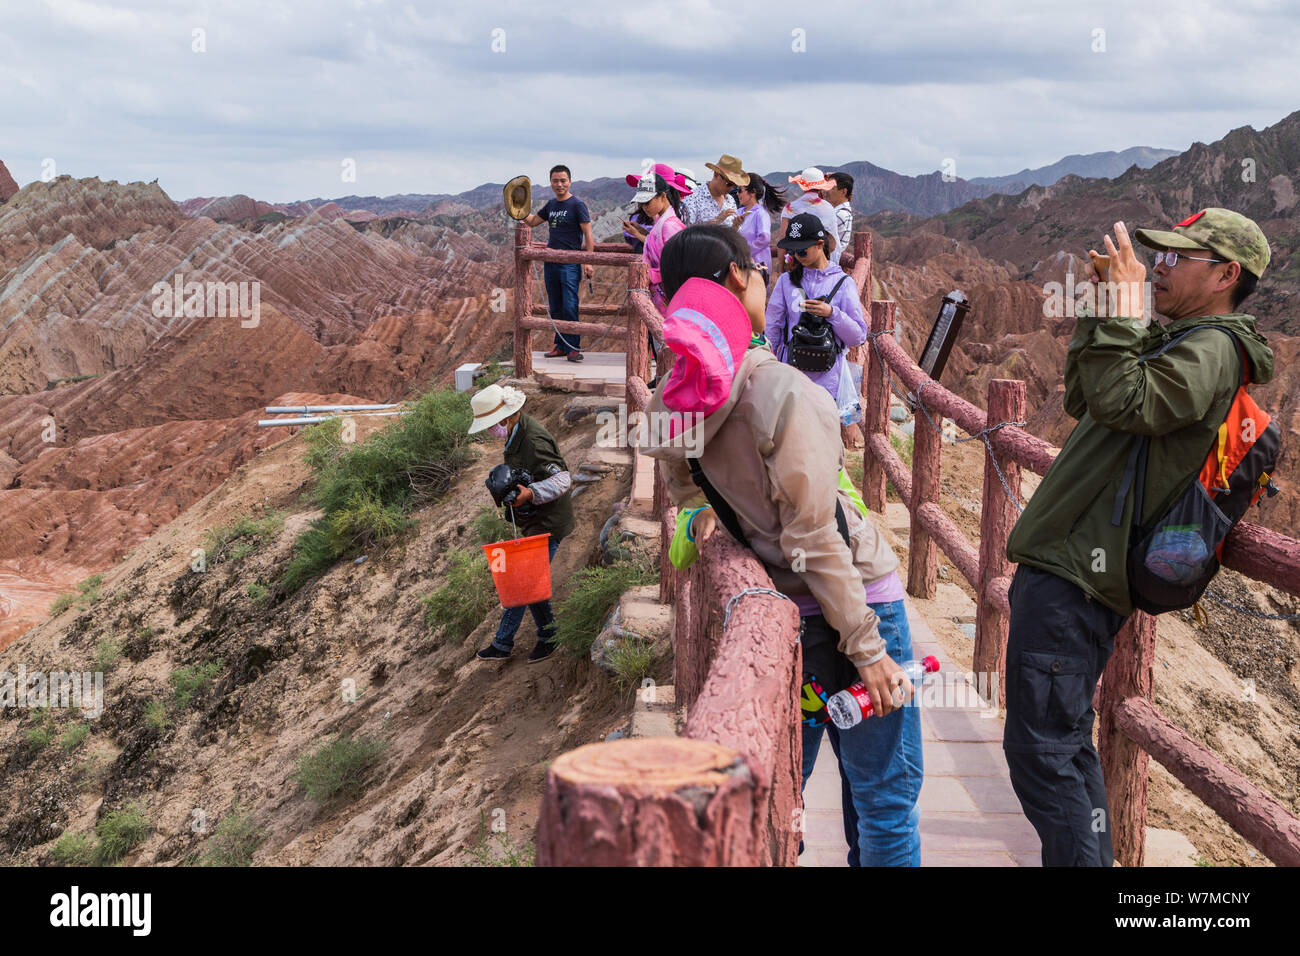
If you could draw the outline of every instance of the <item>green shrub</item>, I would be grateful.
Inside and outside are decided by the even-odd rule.
[[[79,723],[66,728],[60,739],[60,745],[63,750],[70,753],[83,743],[89,733],[89,726],[84,723]]]
[[[78,592],[80,596],[79,603],[81,607],[86,608],[98,602],[102,598],[101,589],[103,574],[97,574],[81,582],[78,586]]]
[[[166,705],[161,701],[154,700],[149,702],[144,709],[143,718],[146,725],[160,733],[164,732],[169,724],[169,718]]]
[[[473,441],[466,433],[472,419],[467,395],[444,387],[421,396],[405,414],[357,445],[341,441],[342,419],[333,418],[303,431],[308,450],[303,459],[314,471],[313,502],[325,513],[297,538],[294,555],[280,584],[286,592],[294,591],[344,556],[375,543],[385,542],[403,533],[411,524],[407,516],[415,501],[438,499],[473,457]]]
[[[655,657],[653,644],[649,641],[633,638],[624,638],[611,648],[608,655],[608,662],[615,674],[615,679],[619,686],[624,688],[640,686],[643,679],[651,675]]]
[[[238,516],[232,525],[210,530],[205,533],[205,548],[209,563],[215,564],[225,560],[239,561],[249,556],[257,546],[269,543],[274,540],[284,526],[284,514],[273,510],[259,519],[244,515]]]
[[[498,509],[488,506],[483,506],[478,514],[471,523],[471,528],[474,539],[481,544],[489,544],[505,540],[510,540],[516,538],[516,530],[514,525],[502,517],[502,513]]]
[[[51,617],[56,617],[72,606],[76,598],[75,594],[68,592],[59,595],[52,605],[49,612]]]
[[[27,731],[26,740],[31,747],[38,750],[48,746],[55,736],[56,728],[53,713],[49,707],[42,707],[33,712],[33,724]]]
[[[905,465],[910,468],[912,463],[914,442],[913,437],[908,435],[901,436],[891,431],[890,436],[890,442],[894,449],[899,455]]]
[[[314,802],[323,804],[335,799],[350,801],[361,794],[364,774],[380,759],[388,744],[379,736],[367,735],[355,738],[349,733],[301,757],[295,778],[303,787]]]
[[[607,567],[590,567],[581,569],[572,576],[570,594],[556,609],[557,633],[556,640],[559,645],[581,656],[589,653],[592,642],[599,633],[606,615],[622,594],[631,588],[658,582],[658,569],[642,563],[630,562],[617,564]]]
[[[480,816],[480,833],[477,845],[468,851],[472,859],[471,866],[484,867],[535,867],[535,846],[532,841],[519,845],[513,843],[505,832],[499,832],[489,835],[481,811]]]
[[[247,587],[247,593],[249,598],[255,602],[260,602],[265,600],[269,594],[269,590],[265,585],[255,582],[250,582]]]
[[[94,853],[94,862],[98,865],[117,862],[148,836],[149,826],[142,807],[138,804],[131,804],[124,808],[106,815],[96,825],[96,832],[100,839]]]
[[[250,812],[242,811],[236,800],[229,814],[220,821],[207,841],[197,864],[206,867],[245,867],[251,865],[253,854],[266,837],[266,830],[254,822]]]
[[[456,550],[451,555],[446,581],[442,587],[422,600],[426,610],[425,620],[431,634],[436,634],[441,627],[444,638],[460,644],[499,603],[486,556],[482,551]]]
[[[173,705],[178,710],[188,709],[195,700],[206,693],[213,679],[225,664],[220,661],[181,667],[172,672],[169,679],[173,689]]]
[[[60,838],[50,853],[55,861],[66,866],[88,866],[93,862],[95,855],[95,845],[88,835],[83,833],[65,832]]]
[[[123,649],[122,643],[112,636],[106,636],[100,640],[96,646],[96,650],[93,665],[95,671],[107,674],[113,670],[120,661]]]

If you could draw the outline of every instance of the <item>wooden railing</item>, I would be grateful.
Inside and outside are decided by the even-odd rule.
[[[863,496],[871,510],[883,511],[888,477],[910,514],[908,593],[926,599],[936,595],[938,550],[943,551],[976,591],[978,617],[972,669],[997,678],[987,682],[998,688],[1005,686],[1011,564],[1005,556],[1006,541],[1019,512],[998,475],[999,468],[1011,493],[1020,499],[1022,467],[1045,475],[1059,450],[1016,427],[999,424],[1024,419],[1026,393],[1023,381],[992,380],[985,413],[931,380],[892,337],[897,314],[894,302],[871,302],[872,352],[864,379],[866,448]],[[1099,715],[1099,748],[1110,808],[1110,825],[1116,860],[1126,867],[1143,864],[1149,756],[1157,760],[1265,855],[1278,864],[1300,865],[1300,821],[1277,801],[1165,718],[1152,704],[1155,619],[1139,611],[1131,616],[1118,636],[1094,702]],[[938,505],[941,483],[943,418],[947,418],[972,436],[986,431],[992,452],[985,455],[979,546],[971,544]],[[1300,541],[1244,522],[1228,537],[1222,564],[1292,594],[1300,594]],[[919,407],[915,415],[913,458],[910,473],[889,442],[889,381],[891,377],[925,405],[933,424]]]
[[[536,837],[540,865],[793,865],[797,855],[800,784],[798,616],[791,602],[752,589],[772,588],[770,578],[755,557],[723,533],[704,540],[699,558],[688,572],[677,572],[667,559],[676,517],[656,464],[655,510],[661,517],[661,600],[675,604],[674,647],[676,700],[688,708],[684,737],[593,743],[563,755],[550,767]],[[897,378],[938,420],[949,418],[971,435],[1025,415],[1025,383],[998,379],[989,384],[987,414],[929,379],[894,339],[896,304],[871,300],[871,236],[855,235],[851,273],[869,308],[872,340],[850,356],[863,364],[864,497],[870,509],[883,513],[888,479],[910,512],[908,592],[921,598],[935,596],[940,548],[976,590],[978,615],[973,667],[1004,684],[1011,564],[1005,557],[1005,542],[1018,513],[997,474],[999,468],[1013,495],[1020,497],[1022,467],[1044,475],[1059,450],[1014,426],[1001,427],[987,434],[993,452],[986,454],[979,546],[972,545],[939,506],[943,437],[918,408],[910,472],[889,443],[889,378]],[[1149,754],[1271,859],[1280,864],[1300,864],[1300,822],[1275,800],[1163,717],[1151,704],[1155,621],[1139,611],[1120,632],[1096,700],[1116,859],[1127,867],[1143,861]],[[625,315],[629,411],[644,410],[649,401],[647,330],[662,334],[662,318],[647,296],[645,267],[638,257],[606,245],[591,253],[548,250],[531,243],[522,226],[516,231],[515,374],[531,372],[531,330],[552,328],[534,318],[530,261],[541,260],[628,266],[629,299],[618,314]],[[1224,549],[1224,565],[1292,593],[1300,595],[1300,542],[1245,523],[1235,530]],[[571,330],[588,333],[603,327],[584,321]],[[584,309],[584,314],[605,316],[616,312]]]

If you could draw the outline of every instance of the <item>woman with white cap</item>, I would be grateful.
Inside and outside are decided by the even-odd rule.
[[[835,187],[836,183],[825,176],[819,167],[809,167],[796,176],[789,177],[789,182],[796,185],[803,191],[801,195],[782,209],[778,242],[785,237],[789,223],[794,217],[804,213],[813,213],[821,221],[830,240],[826,247],[828,261],[838,265],[842,249],[834,238],[838,235],[836,214],[832,204],[825,198],[825,194]],[[784,264],[791,267],[796,263],[792,261]]]
[[[789,221],[787,233],[777,246],[791,252],[797,264],[776,281],[766,311],[766,335],[773,353],[782,361],[801,369],[815,383],[826,389],[840,412],[842,424],[850,421],[857,392],[845,356],[845,349],[866,343],[869,328],[859,300],[859,291],[852,277],[828,259],[827,250],[834,239],[834,223],[828,228],[812,212],[802,212]],[[808,360],[795,347],[796,328],[819,324],[818,320],[827,323],[832,334],[823,353]]]
[[[686,227],[680,218],[682,195],[689,192],[668,167],[658,166],[639,177],[633,201],[654,224],[645,237],[642,255],[648,267],[651,296],[661,313],[667,305],[662,293],[659,261],[663,247],[668,239]],[[635,234],[637,230],[631,222],[624,220],[623,225]],[[669,176],[665,177],[659,169],[668,170]]]
[[[550,533],[548,560],[553,560],[560,541],[574,529],[574,518],[570,492],[571,476],[555,440],[541,423],[521,411],[527,399],[520,389],[493,384],[478,392],[471,400],[473,418],[469,435],[488,430],[496,437],[505,439],[504,462],[513,470],[527,471],[534,480],[528,485],[519,484],[515,515],[522,536]],[[477,652],[477,658],[484,661],[503,660],[512,654],[515,633],[523,619],[524,607],[505,608],[494,642]],[[548,600],[527,605],[537,627],[538,641],[528,658],[529,664],[544,660],[554,652],[555,622],[551,604]]]

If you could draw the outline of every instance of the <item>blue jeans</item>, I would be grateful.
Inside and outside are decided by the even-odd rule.
[[[551,320],[579,322],[579,284],[582,265],[575,263],[568,264],[545,262],[543,272]],[[571,334],[563,335],[557,332],[554,339],[554,346],[566,352],[577,351],[580,347],[580,336]]]
[[[512,651],[514,644],[514,636],[523,619],[525,607],[520,606],[505,609],[495,637],[492,643],[496,648],[507,653]],[[539,640],[549,640],[554,638],[555,634],[554,616],[549,599],[526,606],[531,613],[537,629]],[[548,561],[552,561],[560,543],[553,535],[548,544]]]
[[[917,805],[924,772],[919,708],[914,702],[883,717],[870,717],[848,730],[839,730],[830,724],[819,727],[802,726],[802,772],[804,785],[814,767],[824,729],[828,731],[838,761],[842,784],[842,806],[850,866],[920,866],[919,810]],[[913,654],[904,601],[870,605],[880,619],[880,633],[890,657],[900,663],[911,659]],[[820,616],[805,618],[805,626],[827,626]]]

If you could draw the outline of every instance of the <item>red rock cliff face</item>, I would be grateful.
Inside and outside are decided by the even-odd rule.
[[[8,200],[19,191],[19,187],[2,161],[0,163],[0,203]]]
[[[10,639],[40,615],[56,594],[119,559],[125,551],[210,490],[257,451],[289,433],[254,427],[264,405],[328,395],[355,403],[399,400],[449,374],[467,356],[489,357],[507,345],[508,311],[493,311],[493,290],[509,284],[510,267],[493,244],[437,226],[411,222],[382,235],[315,211],[305,218],[245,225],[186,217],[156,185],[64,179],[32,184],[0,208],[0,640]],[[229,283],[258,292],[257,315],[198,316],[163,308],[155,284],[173,288],[177,274],[184,282]]]

